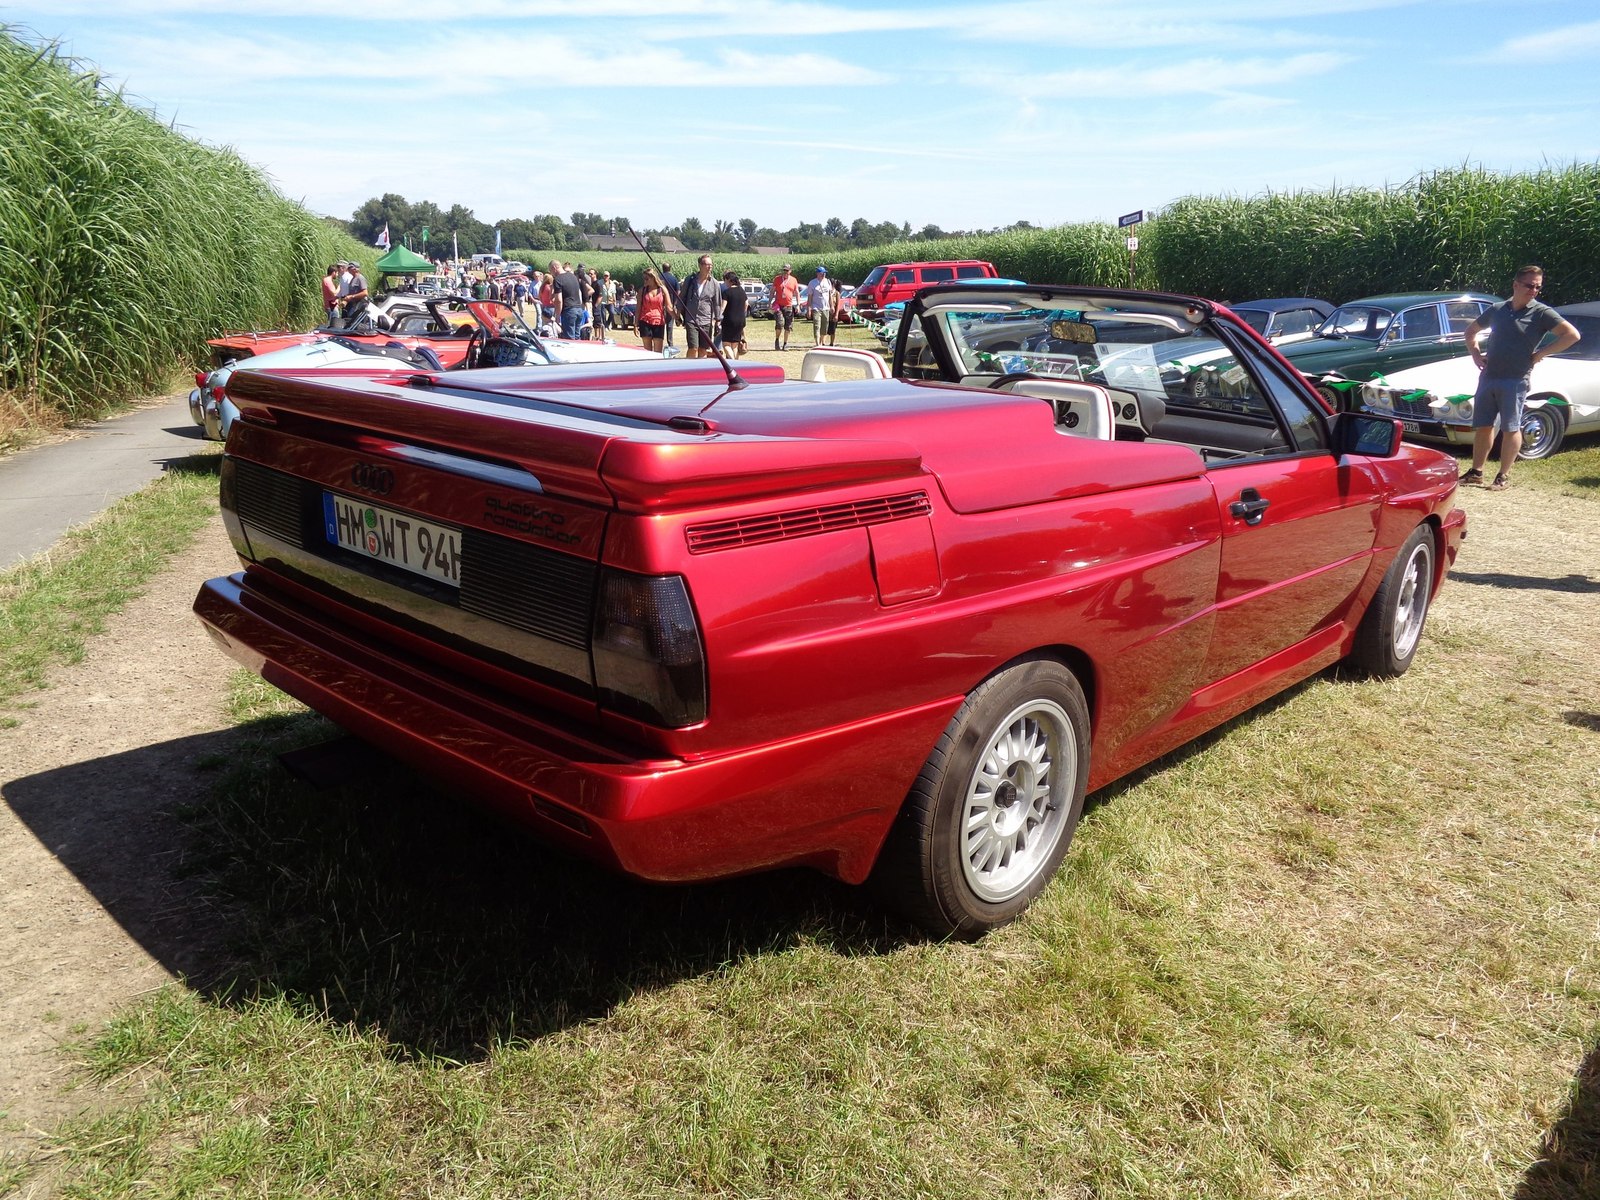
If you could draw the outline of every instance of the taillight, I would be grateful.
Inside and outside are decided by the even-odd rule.
[[[706,713],[706,662],[697,623],[682,576],[644,576],[608,569],[601,576],[592,643],[595,678],[602,704],[624,715],[666,727],[684,727],[704,720]]]
[[[195,386],[203,388],[210,372],[196,370],[194,374]]]

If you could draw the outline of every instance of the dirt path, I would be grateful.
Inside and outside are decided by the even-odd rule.
[[[208,785],[195,760],[225,744],[224,691],[233,664],[216,651],[189,610],[199,582],[238,565],[218,518],[89,646],[83,662],[59,669],[16,729],[0,730],[0,987],[0,1148],[34,1145],[37,1134],[94,1099],[69,1090],[70,1062],[56,1047],[112,1015],[136,995],[181,974],[200,974],[216,944],[215,930],[172,878],[186,834],[168,811]],[[147,947],[163,947],[158,962]]]
[[[221,924],[173,879],[186,835],[169,810],[209,784],[198,762],[228,748],[222,701],[232,664],[213,648],[188,610],[199,581],[236,565],[218,520],[196,542],[90,645],[84,662],[60,669],[20,727],[0,734],[0,1023],[0,1148],[32,1149],[40,1132],[96,1100],[94,1093],[72,1088],[71,1062],[56,1047],[122,1009],[136,995],[181,974],[201,975],[222,949]],[[1470,515],[1470,538],[1436,612],[1439,619],[1501,638],[1523,630],[1564,667],[1564,708],[1600,722],[1600,645],[1590,621],[1600,596],[1600,507],[1520,489],[1500,494],[1468,489],[1460,498]]]

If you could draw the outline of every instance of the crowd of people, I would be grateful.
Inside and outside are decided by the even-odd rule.
[[[322,281],[322,295],[326,325],[331,328],[351,325],[367,307],[369,296],[368,284],[359,263],[349,260],[329,265]]]
[[[675,345],[676,330],[682,326],[687,358],[705,357],[719,348],[727,357],[740,357],[748,350],[749,293],[733,269],[714,277],[712,255],[700,255],[695,273],[682,280],[672,272],[670,263],[646,270],[640,289],[614,279],[611,273],[551,259],[548,271],[478,275],[464,266],[456,267],[449,285],[461,297],[498,300],[513,307],[547,336],[581,339],[604,337],[604,330],[633,326],[646,349],[662,352]],[[802,286],[786,262],[770,284],[775,350],[787,350],[801,296],[805,295],[814,346],[835,345],[838,324],[844,315],[842,291],[822,265],[816,267],[811,282]],[[366,306],[369,290],[357,263],[331,264],[323,281],[323,303],[329,327],[351,323]]]

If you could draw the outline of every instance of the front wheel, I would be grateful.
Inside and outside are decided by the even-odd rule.
[[[936,744],[906,800],[878,864],[874,879],[890,904],[936,935],[974,938],[1018,917],[1047,885],[1065,854],[1082,811],[1088,775],[1090,728],[1086,702],[1076,677],[1057,661],[1039,659],[1022,662],[988,679],[970,694]]]
[[[1523,459],[1542,459],[1553,455],[1561,445],[1565,429],[1565,423],[1559,410],[1553,405],[1545,404],[1535,408],[1525,408],[1521,425],[1522,441],[1519,457]]]
[[[1421,525],[1410,535],[1391,564],[1362,619],[1348,662],[1360,672],[1372,677],[1393,678],[1407,671],[1420,641],[1433,590],[1435,545],[1430,526]]]

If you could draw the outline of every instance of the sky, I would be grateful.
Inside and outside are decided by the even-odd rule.
[[[1510,173],[1600,159],[1600,5],[1594,0],[1181,0],[397,0],[343,5],[324,0],[65,0],[19,5],[0,2],[0,23],[29,42],[51,41],[190,138],[232,149],[264,172],[287,198],[341,219],[382,193],[470,208],[481,221],[580,212],[625,217],[641,229],[749,218],[776,230],[835,217],[970,229],[1107,220],[1190,196],[1401,184],[1425,171],[1466,165]]]

